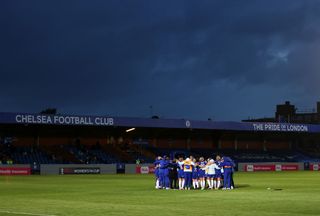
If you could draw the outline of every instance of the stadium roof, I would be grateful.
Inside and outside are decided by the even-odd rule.
[[[219,122],[213,121],[203,121],[184,119],[163,119],[141,118],[112,117],[108,116],[71,115],[49,115],[25,113],[16,113],[0,112],[0,124],[9,124],[24,125],[28,124],[35,125],[57,125],[90,126],[113,127],[134,127],[157,128],[168,128],[191,129],[227,130],[236,131],[266,131],[275,132],[316,133],[320,133],[320,125],[304,124],[278,123],[240,122],[227,122],[223,121]]]

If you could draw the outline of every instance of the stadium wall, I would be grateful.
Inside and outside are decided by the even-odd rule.
[[[100,169],[100,174],[116,174],[117,172],[117,165],[115,164],[42,164],[40,167],[40,174],[43,175],[57,175],[61,174],[61,169],[75,168],[79,169],[98,168]],[[152,164],[142,164],[138,165],[134,164],[125,164],[125,174],[131,174],[142,173],[142,174],[146,171],[146,167],[148,167],[148,172],[146,173],[153,173],[153,169],[154,165]]]
[[[126,164],[125,167],[125,174],[147,174],[154,173],[154,164],[138,164],[140,165],[132,164]]]
[[[89,169],[93,169],[98,168],[99,170],[99,174],[116,174],[117,172],[117,168],[116,164],[42,164],[40,167],[40,174],[43,175],[56,175],[61,174],[61,169],[82,169],[84,170]]]
[[[126,164],[125,167],[125,174],[132,174],[136,173],[136,166],[138,165],[134,164]]]
[[[31,166],[28,164],[18,164],[16,165],[0,165],[0,175],[30,175],[31,173]]]
[[[259,163],[238,163],[238,171],[248,172],[267,171],[292,171],[305,170],[304,163],[284,163],[264,162]],[[90,164],[86,165],[80,164],[58,164],[50,165],[42,164],[40,170],[42,175],[56,175],[60,174],[60,168],[81,168],[85,169],[92,168],[100,168],[100,174],[117,174],[117,164]],[[140,165],[132,164],[125,164],[125,174],[147,174],[153,173],[154,169],[154,164],[138,164]],[[315,171],[320,170],[320,163],[310,163],[309,169]],[[23,168],[30,167],[30,165],[15,165],[10,167],[14,167]],[[0,166],[0,169],[4,167],[8,167],[10,166]]]
[[[252,172],[261,171],[291,171],[304,170],[304,163],[293,163],[287,162],[282,163],[266,162],[263,162],[259,163],[238,163],[238,171]]]
[[[320,163],[310,163],[309,168],[311,171],[319,171],[320,169]]]

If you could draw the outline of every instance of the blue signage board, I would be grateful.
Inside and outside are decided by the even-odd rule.
[[[185,129],[183,128],[201,129],[245,131],[276,132],[287,132],[320,133],[320,125],[304,124],[278,123],[262,123],[256,122],[252,123],[248,122],[230,122],[200,121],[181,119],[162,119],[140,118],[126,118],[120,117],[98,116],[72,115],[49,115],[39,114],[17,113],[0,113],[0,124],[26,124],[49,125],[68,125],[91,126],[102,126],[109,127],[113,126],[122,127],[136,127],[171,128],[178,128]]]

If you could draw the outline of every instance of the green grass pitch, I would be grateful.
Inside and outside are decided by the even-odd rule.
[[[320,172],[301,171],[299,172],[282,172],[236,173],[234,178],[238,189],[231,191],[217,191],[211,190],[201,191],[155,190],[153,175],[78,175],[50,176],[0,176],[0,216],[24,215],[73,215],[77,216],[104,215],[135,215],[143,216],[190,215],[194,216],[198,215],[245,216],[279,215],[283,216],[320,215]]]

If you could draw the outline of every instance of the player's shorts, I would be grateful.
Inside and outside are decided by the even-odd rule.
[[[192,172],[192,179],[198,179],[198,175],[199,177],[197,170],[196,172]]]
[[[222,174],[220,173],[216,173],[214,177],[215,178],[217,179],[218,178],[222,179]]]
[[[178,178],[184,178],[184,171],[182,170],[178,170]]]
[[[207,178],[214,178],[215,175],[213,174],[207,174]]]
[[[201,170],[201,168],[198,172],[198,176],[199,178],[203,178],[206,177],[205,170]]]

